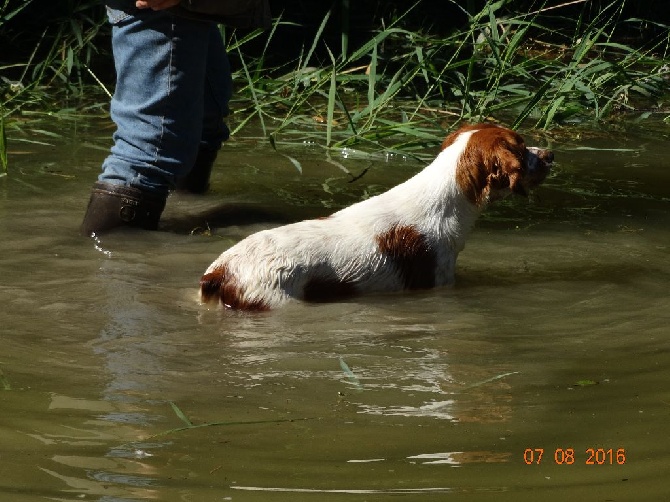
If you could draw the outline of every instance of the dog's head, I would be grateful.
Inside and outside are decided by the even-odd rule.
[[[511,193],[527,196],[529,190],[542,183],[550,170],[554,154],[548,150],[526,146],[522,137],[517,133],[509,129],[492,124],[465,125],[447,137],[441,146],[443,150],[458,144],[462,150],[457,161],[456,180],[460,188],[470,201],[477,206],[483,206],[488,202],[502,198]]]

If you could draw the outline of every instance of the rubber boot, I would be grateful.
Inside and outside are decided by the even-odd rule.
[[[209,182],[212,168],[218,154],[218,150],[200,149],[193,167],[187,176],[178,182],[176,188],[181,191],[185,191],[196,194],[204,194],[209,188]]]
[[[146,193],[136,188],[102,182],[96,182],[93,186],[89,203],[81,228],[81,234],[88,236],[94,233],[97,235],[118,227],[124,226],[141,228],[148,230],[156,230],[167,199],[158,195]]]

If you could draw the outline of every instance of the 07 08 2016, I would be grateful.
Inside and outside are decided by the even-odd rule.
[[[572,447],[566,448],[556,448],[553,452],[553,459],[549,459],[549,455],[545,455],[545,448],[525,448],[523,455],[524,463],[528,465],[538,465],[548,460],[553,462],[558,465],[572,465],[576,464],[591,465],[623,465],[627,461],[625,448],[602,448],[590,447],[585,449],[583,454],[579,453]]]

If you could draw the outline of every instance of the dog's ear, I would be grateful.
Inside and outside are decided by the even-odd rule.
[[[523,138],[515,132],[508,129],[501,129],[493,136],[489,136],[489,151],[487,157],[487,168],[488,172],[487,183],[490,199],[500,198],[511,192],[519,195],[528,196],[523,180],[526,167],[524,154],[526,150]]]
[[[522,143],[515,141],[511,143],[504,141],[496,150],[493,161],[493,166],[490,172],[489,179],[489,184],[492,191],[504,191],[508,188],[512,193],[524,196],[528,195],[526,190],[522,182],[524,170],[524,166],[523,151],[525,148]]]

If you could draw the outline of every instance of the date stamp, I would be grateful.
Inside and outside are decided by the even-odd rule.
[[[526,465],[539,465],[543,462],[549,461],[559,465],[624,465],[627,461],[625,448],[586,448],[583,453],[577,451],[571,447],[566,448],[556,448],[553,452],[553,458],[549,457],[552,452],[548,451],[545,457],[545,448],[525,448],[523,455],[523,460]]]

